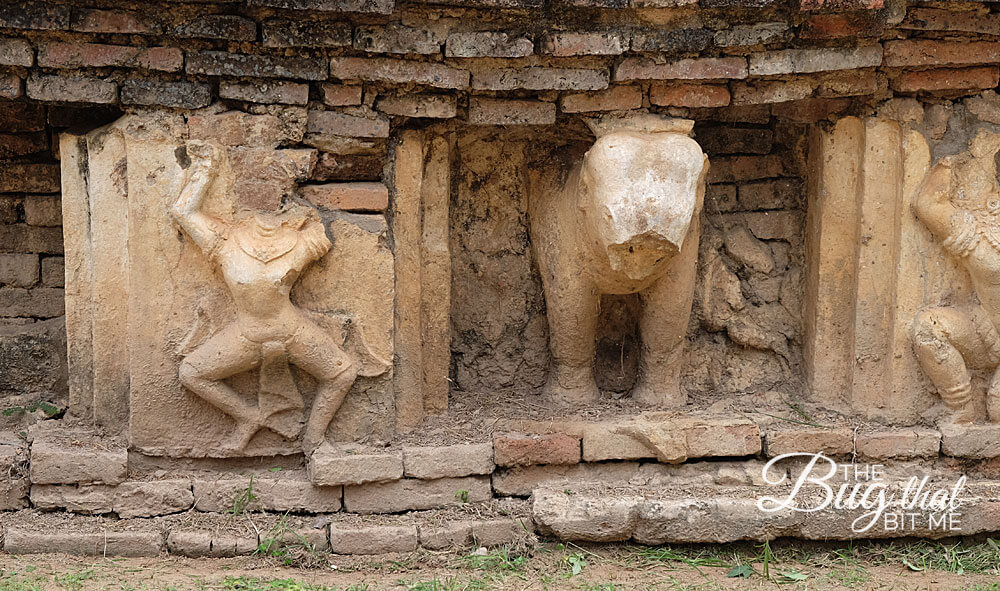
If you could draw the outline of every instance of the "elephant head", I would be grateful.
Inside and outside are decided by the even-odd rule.
[[[590,240],[601,254],[606,254],[611,268],[633,280],[642,280],[654,274],[680,251],[692,220],[700,210],[703,198],[707,159],[697,142],[683,133],[618,129],[600,136],[585,156],[580,171],[579,203]]]

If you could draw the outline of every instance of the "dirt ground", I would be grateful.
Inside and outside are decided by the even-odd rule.
[[[581,546],[546,543],[530,550],[482,549],[467,554],[422,552],[373,558],[322,556],[308,566],[283,564],[288,558],[261,555],[226,559],[188,559],[170,556],[136,559],[77,557],[62,555],[0,556],[0,591],[27,591],[58,588],[65,591],[110,590],[356,591],[399,589],[416,591],[537,590],[609,591],[649,589],[666,590],[780,589],[945,590],[1000,590],[1000,546],[988,537],[976,542],[902,542],[815,544],[788,541],[765,545],[709,545],[648,548],[628,545]]]

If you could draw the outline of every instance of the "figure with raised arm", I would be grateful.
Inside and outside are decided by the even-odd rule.
[[[182,385],[232,418],[237,425],[222,446],[224,452],[241,452],[261,428],[268,428],[291,440],[301,436],[303,450],[310,452],[324,442],[326,431],[358,374],[356,365],[337,342],[290,301],[290,291],[304,269],[329,251],[332,246],[316,210],[296,204],[278,211],[244,213],[229,223],[208,214],[201,207],[217,176],[221,157],[219,149],[209,143],[189,141],[186,148],[191,161],[185,183],[170,213],[186,234],[219,269],[235,304],[237,319],[185,356],[180,365],[179,375]],[[270,361],[283,358],[317,380],[316,396],[302,432],[301,419],[290,421],[281,418],[290,411],[302,410],[303,404],[299,391],[283,392],[281,403],[251,404],[223,380],[262,366],[262,377]]]
[[[987,392],[986,405],[991,422],[1000,422],[1000,336],[997,329],[1000,323],[1000,195],[994,189],[991,194],[975,196],[980,205],[967,209],[956,206],[952,201],[955,190],[953,179],[954,159],[950,157],[943,159],[931,170],[914,200],[913,212],[941,243],[944,249],[959,261],[968,272],[979,300],[980,305],[931,307],[919,312],[913,324],[913,344],[920,364],[947,406],[954,411],[953,420],[959,423],[973,422],[975,418],[970,369],[993,371]]]

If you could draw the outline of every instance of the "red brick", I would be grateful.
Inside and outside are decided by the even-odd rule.
[[[754,104],[777,103],[807,98],[812,95],[815,85],[813,81],[806,79],[797,79],[788,81],[776,80],[758,80],[753,82],[733,84],[732,95],[733,104],[740,105]]]
[[[362,100],[363,88],[359,85],[346,85],[330,84],[328,83],[321,86],[321,91],[324,104],[331,106],[345,106],[360,105]]]
[[[884,0],[800,0],[800,8],[803,10],[856,10],[879,9],[883,8],[884,4]]]
[[[911,72],[905,72],[892,81],[892,88],[899,92],[940,91],[953,90],[975,90],[992,88],[996,87],[1000,78],[1000,70],[996,67],[981,67],[964,69],[941,69]]]
[[[125,46],[79,43],[65,43],[58,42],[42,45],[38,50],[38,65],[43,67],[62,68],[105,67],[132,67],[173,72],[180,70],[183,65],[183,52],[176,48],[158,47],[143,49]]]
[[[851,13],[847,14],[820,14],[810,17],[802,26],[799,36],[806,39],[825,39],[848,38],[878,37],[884,32],[885,24],[873,13]]]
[[[801,123],[811,123],[823,120],[846,110],[850,105],[850,100],[843,98],[836,99],[826,98],[811,98],[801,100],[775,104],[772,110],[774,116],[780,119]]]
[[[472,78],[472,88],[482,90],[495,90],[500,91],[521,89],[532,90],[601,90],[608,87],[608,75],[606,71],[572,68],[529,67],[527,68],[511,68],[477,71]]]
[[[542,52],[556,56],[595,55],[620,55],[628,48],[630,41],[625,34],[618,32],[589,32],[585,33],[569,32],[548,33],[542,40]]]
[[[1000,61],[1000,42],[939,41],[935,40],[899,40],[886,42],[883,65],[887,67],[930,66],[940,67],[952,64],[986,64]]]
[[[556,115],[556,107],[554,103],[525,100],[513,100],[478,98],[470,98],[468,120],[470,124],[481,125],[543,125],[555,123]]]
[[[310,110],[308,117],[308,133],[314,133],[349,137],[382,138],[389,137],[389,121],[384,118],[369,118],[336,111],[320,111]]]
[[[994,14],[985,14],[981,12],[965,10],[957,11],[928,8],[912,8],[907,11],[906,19],[898,27],[902,29],[978,33],[993,35],[1000,35],[1000,15]]]
[[[23,92],[21,78],[12,74],[0,76],[0,98],[9,99],[16,99],[22,96]]]
[[[570,113],[637,109],[642,107],[642,90],[636,86],[616,86],[603,91],[566,95],[562,97],[561,104],[563,112]]]
[[[380,180],[386,160],[385,154],[341,154],[321,153],[310,177],[314,181],[349,181]]]
[[[40,153],[48,150],[49,146],[47,133],[42,132],[33,132],[35,133],[12,134],[0,133],[0,158],[12,158]]]
[[[30,44],[26,40],[20,39],[0,39],[0,65],[29,67],[33,64],[34,54]]]
[[[96,103],[101,104],[114,103],[117,99],[117,87],[115,83],[97,78],[86,77],[45,75],[38,75],[30,78],[27,82],[27,95],[33,99],[43,101]]]
[[[448,89],[463,89],[469,87],[470,73],[466,71],[446,66],[442,64],[385,58],[334,57],[330,62],[330,77],[342,80],[355,80],[397,83],[410,83]]]
[[[269,81],[265,80],[244,83],[228,82],[220,82],[219,97],[224,99],[237,100],[257,103],[270,104],[275,103],[279,104],[304,105],[308,103],[309,97],[309,85],[291,82],[279,81]]]
[[[545,464],[572,464],[579,463],[581,458],[581,447],[580,438],[561,433],[538,435],[514,434],[494,435],[493,441],[494,447],[494,459],[497,466],[519,466]]]
[[[225,39],[231,41],[255,41],[257,36],[256,23],[249,19],[240,16],[230,15],[217,15],[204,15],[178,25],[173,32],[174,36],[185,38]]]
[[[300,187],[302,197],[316,206],[332,210],[339,210],[363,212],[384,212],[388,206],[388,190],[384,184],[372,182],[352,182],[350,183],[331,183],[319,185],[304,185]]]
[[[187,73],[217,76],[284,78],[314,80],[322,80],[327,78],[327,65],[324,60],[311,58],[299,57],[246,55],[216,51],[189,52],[186,68]]]
[[[724,86],[688,84],[670,85],[655,83],[650,86],[650,104],[665,106],[692,107],[721,107],[729,105],[731,98],[728,88]]]
[[[75,31],[93,33],[149,34],[158,34],[162,32],[162,28],[159,24],[137,12],[110,10],[80,9],[73,12],[71,22],[71,28]]]
[[[281,125],[277,117],[270,115],[253,115],[236,111],[232,111],[213,115],[193,115],[188,118],[188,126],[190,139],[212,140],[227,146],[240,146],[244,145],[265,146],[277,146],[283,139],[280,129]]]
[[[744,79],[747,75],[747,63],[744,57],[728,57],[726,58],[713,58],[685,59],[659,64],[649,58],[627,58],[621,62],[615,71],[615,81],[633,80],[708,79]]]
[[[860,71],[840,72],[821,76],[817,90],[818,97],[839,97],[869,95],[878,93],[880,89],[880,75],[871,70]]]
[[[0,167],[0,193],[59,193],[61,184],[60,169],[58,164],[4,163]]]

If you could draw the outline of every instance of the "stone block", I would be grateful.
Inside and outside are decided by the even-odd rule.
[[[429,447],[408,446],[403,448],[404,476],[427,480],[441,478],[491,474],[495,467],[493,460],[493,445],[489,443],[461,444],[447,446]]]
[[[326,445],[314,452],[308,462],[307,466],[311,482],[318,486],[331,486],[380,482],[397,480],[403,477],[403,458],[401,452],[381,453],[361,448]]]
[[[36,485],[31,486],[30,498],[32,504],[36,509],[47,510],[64,510],[69,512],[87,514],[98,514],[111,513],[113,509],[116,487],[104,485]]]
[[[120,484],[114,491],[113,510],[120,518],[125,519],[139,517],[151,517],[186,511],[194,505],[194,498],[191,481],[179,479],[171,480],[143,481],[131,481]]]
[[[792,428],[774,427],[768,429],[766,433],[767,453],[769,457],[774,457],[788,453],[822,453],[829,456],[836,455],[846,455],[854,452],[854,434],[852,429],[848,427],[824,428]]]
[[[513,433],[494,435],[493,441],[494,451],[494,460],[498,466],[517,466],[551,464],[570,464],[579,463],[581,456],[581,443],[580,438],[561,433],[538,435],[529,435]]]
[[[346,511],[365,514],[378,513],[396,513],[411,511],[433,509],[487,501],[492,498],[492,490],[489,477],[481,476],[472,476],[461,478],[444,478],[432,480],[402,479],[391,482],[344,486],[344,503]]]
[[[940,454],[942,436],[940,432],[926,429],[895,429],[890,430],[871,432],[859,432],[856,436],[856,448],[859,455],[869,458],[884,459],[936,458]]]
[[[350,526],[333,523],[330,527],[330,551],[336,554],[372,555],[390,553],[412,552],[417,548],[418,538],[417,526]]]
[[[318,207],[333,210],[338,210],[364,212],[385,212],[388,206],[388,189],[384,184],[375,182],[353,182],[349,183],[331,183],[319,185],[301,185],[300,193],[304,199]]]
[[[125,480],[127,471],[127,450],[121,445],[87,433],[76,433],[71,430],[59,433],[47,430],[34,436],[31,448],[30,476],[32,484],[57,484],[90,483],[119,484]]]
[[[63,301],[64,291],[60,289],[37,287],[32,289],[14,288],[6,288],[0,289],[0,317],[23,317],[52,318],[63,315],[64,305]]]
[[[194,507],[201,511],[221,513],[232,511],[237,500],[242,498],[249,489],[256,498],[248,504],[247,509],[281,512],[305,512],[330,513],[340,511],[342,504],[342,488],[338,486],[317,486],[308,481],[290,478],[255,478],[251,484],[249,477],[239,478],[227,478],[212,480],[195,480],[193,484]]]

